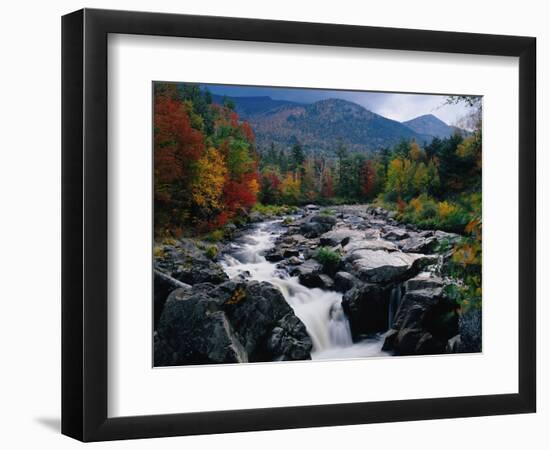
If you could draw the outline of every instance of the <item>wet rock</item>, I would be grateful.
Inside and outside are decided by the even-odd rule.
[[[317,211],[321,208],[317,205],[313,204],[309,204],[304,206],[304,209],[308,211]]]
[[[295,256],[291,256],[292,257],[288,258],[288,259],[287,263],[290,265],[298,265],[303,263],[303,262],[299,257]]]
[[[348,318],[353,338],[357,339],[361,336],[386,331],[388,327],[388,316],[390,287],[378,284],[362,284],[352,288],[345,293],[342,300],[342,306]]]
[[[457,350],[461,353],[474,353],[482,351],[482,315],[480,309],[471,308],[465,312],[460,314],[459,321],[460,344]]]
[[[404,284],[406,291],[410,291],[426,289],[441,288],[445,285],[445,282],[440,278],[429,272],[423,272],[408,280]]]
[[[438,287],[407,291],[403,297],[392,326],[397,333],[388,334],[383,347],[401,355],[434,354],[446,352],[447,341],[458,333],[458,316],[457,312],[458,306],[455,301],[448,298],[443,294],[442,288]]]
[[[209,260],[206,261],[201,259],[192,259],[177,267],[176,269],[172,274],[173,277],[183,282],[191,285],[208,282],[214,284],[218,284],[228,280],[228,276],[219,265]]]
[[[344,293],[351,289],[356,285],[359,284],[359,280],[351,274],[347,272],[341,271],[336,273],[334,278],[335,288],[337,290]]]
[[[291,359],[293,355],[306,360],[312,345],[305,329],[278,289],[274,286],[265,282],[233,280],[216,286],[208,283],[195,285],[192,289],[177,289],[170,294],[159,322],[155,347],[155,365],[170,365],[265,361],[277,360],[282,358]],[[280,337],[277,346],[273,343],[268,345],[268,341],[275,339],[274,334]],[[275,329],[280,328],[282,332]]]
[[[279,248],[271,248],[264,256],[266,260],[272,262],[276,262],[280,261],[284,259],[283,249]]]
[[[313,259],[309,259],[302,264],[296,267],[291,270],[290,274],[294,276],[298,275],[299,276],[304,276],[314,274],[318,274],[322,272],[322,265],[318,262]]]
[[[163,246],[164,251],[162,255],[155,257],[154,265],[156,269],[186,284],[192,285],[207,282],[218,284],[228,280],[228,277],[221,266],[213,261],[205,254],[206,248],[200,248],[196,242],[190,239],[183,239],[169,246]]]
[[[288,314],[279,321],[272,331],[267,340],[267,353],[271,356],[271,360],[276,361],[309,360],[311,357],[310,353],[312,348],[312,342],[303,323],[293,314]]]
[[[225,363],[248,362],[248,357],[241,343],[236,338],[234,331],[224,312],[220,308],[215,299],[211,298],[205,290],[190,290],[179,289],[171,293],[160,318],[157,330],[158,334],[155,350],[154,358],[156,366],[191,364]],[[208,286],[213,289],[213,284]]]
[[[460,353],[461,345],[461,337],[459,333],[447,341],[446,349],[446,353]]]
[[[158,322],[168,296],[171,292],[178,288],[191,289],[191,286],[184,283],[158,270],[154,270],[154,329],[156,329]]]

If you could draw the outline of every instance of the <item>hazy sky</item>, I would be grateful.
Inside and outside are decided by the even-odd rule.
[[[450,125],[456,125],[458,121],[468,113],[468,107],[461,105],[445,105],[446,96],[439,95],[367,92],[312,89],[264,87],[244,86],[212,85],[204,85],[214,94],[233,96],[268,96],[274,99],[294,101],[304,103],[311,103],[319,100],[331,98],[338,98],[354,102],[376,113],[388,118],[399,121],[405,121],[426,114],[433,114]]]

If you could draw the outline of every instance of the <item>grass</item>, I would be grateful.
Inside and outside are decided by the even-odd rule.
[[[313,257],[320,263],[323,265],[323,269],[325,272],[332,273],[336,272],[341,263],[341,257],[339,253],[335,251],[328,247],[320,247],[315,253]]]

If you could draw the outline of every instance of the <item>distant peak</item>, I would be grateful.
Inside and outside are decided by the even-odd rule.
[[[431,114],[425,114],[403,122],[405,124],[411,123],[414,122],[426,121],[435,122],[442,124],[448,125],[442,120],[436,116],[430,113]]]

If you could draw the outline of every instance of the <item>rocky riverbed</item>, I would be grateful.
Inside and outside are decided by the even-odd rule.
[[[311,205],[284,219],[255,214],[249,218],[250,224],[241,229],[229,228],[230,240],[215,245],[188,239],[169,241],[157,246],[155,252],[155,350],[155,366],[293,360],[394,355],[419,355],[481,351],[481,318],[479,312],[462,315],[457,304],[445,294],[447,285],[457,281],[441,276],[441,268],[450,254],[438,250],[458,240],[461,236],[436,230],[420,230],[411,225],[399,224],[392,214],[380,208],[358,205],[322,208]],[[321,262],[316,252],[322,247],[338,257],[329,264]]]

